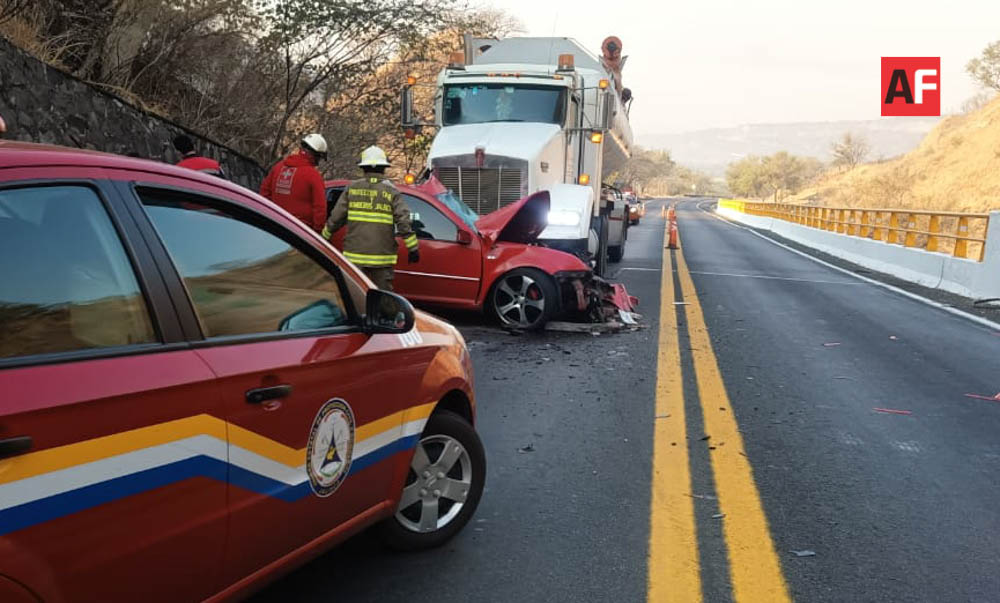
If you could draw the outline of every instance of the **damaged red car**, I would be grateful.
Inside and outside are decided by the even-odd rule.
[[[482,310],[493,316],[503,325],[525,329],[537,329],[553,318],[573,315],[584,320],[601,320],[602,295],[590,266],[571,254],[542,246],[536,240],[546,225],[550,204],[548,191],[542,191],[481,217],[433,178],[419,185],[398,187],[410,209],[414,231],[420,241],[420,262],[409,265],[405,246],[400,241],[394,283],[396,291],[416,303],[443,307]],[[327,195],[330,211],[349,181],[327,181]],[[331,241],[340,249],[343,245],[344,232],[342,228]]]

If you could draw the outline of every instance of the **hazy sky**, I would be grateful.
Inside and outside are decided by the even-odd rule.
[[[965,64],[991,42],[1000,39],[1000,0],[688,0],[684,1],[588,0],[497,0],[489,4],[517,16],[530,36],[572,36],[596,53],[607,34],[621,37],[628,60],[624,73],[624,83],[634,91],[632,126],[637,136],[754,123],[879,119],[880,56],[941,56],[942,73],[942,113],[954,111],[978,90],[964,71]]]

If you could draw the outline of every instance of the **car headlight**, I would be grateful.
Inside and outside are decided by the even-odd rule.
[[[630,212],[632,213],[636,213],[638,210],[639,209],[635,206],[631,206],[630,208]]]
[[[580,222],[580,214],[576,212],[564,210],[557,210],[548,212],[548,224],[562,226],[577,226]]]

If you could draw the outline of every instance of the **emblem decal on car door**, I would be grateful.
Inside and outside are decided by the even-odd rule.
[[[350,406],[342,399],[334,398],[325,403],[320,409],[313,423],[307,447],[307,460],[306,467],[312,490],[317,496],[324,497],[331,495],[339,486],[348,474],[351,464],[355,439],[355,419]]]

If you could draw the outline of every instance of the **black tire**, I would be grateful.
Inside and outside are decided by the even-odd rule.
[[[377,527],[379,537],[387,547],[401,551],[410,551],[426,549],[440,546],[456,535],[469,521],[477,508],[483,492],[486,474],[486,456],[481,440],[472,425],[459,415],[448,410],[438,410],[430,417],[421,436],[421,443],[435,436],[446,436],[459,442],[468,454],[471,466],[471,478],[467,496],[460,510],[446,525],[429,532],[417,532],[407,527],[398,518],[398,513],[380,523]],[[406,481],[409,484],[417,478],[412,467]]]
[[[620,246],[608,246],[608,258],[611,263],[618,263],[622,260],[627,242],[628,223],[623,224],[622,243]]]
[[[559,300],[558,288],[553,280],[548,274],[534,268],[517,268],[499,277],[493,285],[487,299],[487,310],[500,325],[528,330],[540,330],[558,312]],[[508,307],[519,302],[511,293],[517,294],[526,299],[518,305]],[[541,300],[541,309],[536,305]]]
[[[598,226],[599,226],[597,255],[595,263],[595,273],[599,276],[603,277],[607,274],[608,254],[609,221],[607,215],[602,213],[599,217]]]
[[[608,258],[611,263],[618,263],[622,261],[623,255],[623,250],[624,244],[621,246],[614,246],[608,248]]]

